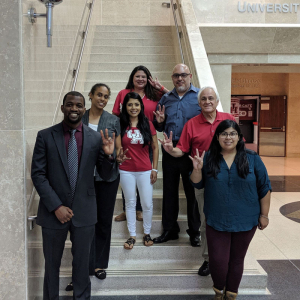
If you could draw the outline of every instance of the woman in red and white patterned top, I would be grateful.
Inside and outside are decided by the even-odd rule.
[[[120,175],[120,181],[125,197],[127,224],[130,235],[130,238],[124,243],[124,248],[129,250],[133,248],[136,240],[136,187],[138,188],[143,210],[143,223],[144,231],[143,242],[145,246],[152,246],[153,242],[150,236],[152,222],[153,208],[153,185],[157,179],[157,169],[159,152],[156,131],[153,125],[144,114],[144,105],[140,95],[134,92],[130,92],[125,96],[120,117],[122,145],[123,149],[128,149],[127,156],[131,158],[119,165]],[[149,148],[151,147],[153,151],[153,167],[149,156]]]
[[[121,90],[118,94],[116,98],[112,112],[115,116],[120,116],[124,99],[127,93],[131,92],[135,92],[139,94],[143,102],[144,106],[144,113],[147,118],[153,123],[154,117],[154,113],[153,113],[156,109],[158,102],[161,98],[163,94],[169,91],[159,82],[157,78],[155,80],[153,79],[150,71],[144,65],[139,65],[133,69],[129,77],[128,82],[125,89]],[[136,207],[137,215],[136,214],[137,220],[142,220],[142,209],[140,201],[139,193],[137,191],[137,203]],[[115,221],[126,221],[126,216],[125,212],[124,212],[119,215],[115,217]],[[125,211],[125,200],[123,196],[123,210]],[[152,159],[152,153],[150,148],[150,156]]]

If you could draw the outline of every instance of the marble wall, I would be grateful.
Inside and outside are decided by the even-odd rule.
[[[300,157],[300,117],[299,119],[300,111],[300,84],[299,86],[300,78],[300,74],[294,73],[290,73],[288,76],[288,94],[287,117],[287,134],[286,138],[287,150],[287,157]]]
[[[223,111],[226,112],[230,113],[231,101],[231,80],[232,66],[230,65],[211,65],[212,74],[213,74],[215,82],[218,92],[220,96],[220,100],[222,104]]]
[[[278,9],[275,10],[275,4],[288,4],[297,3],[297,1],[291,0],[272,0],[274,1],[267,0],[253,1],[225,0],[221,1],[217,0],[192,0],[198,22],[203,25],[210,24],[235,23],[253,24],[300,24],[300,9],[299,4],[296,9],[293,5],[291,12],[286,13]],[[248,9],[248,4],[252,5],[255,4],[255,13]],[[240,10],[244,11],[244,3],[246,3],[247,11],[240,13],[238,5],[240,1]],[[265,6],[262,13],[260,7],[256,6],[256,3]],[[269,3],[269,8],[267,12],[267,6]]]
[[[22,68],[21,21],[21,12],[20,1],[16,0],[1,0],[0,37],[1,37],[0,52],[0,61],[1,67],[0,72],[1,82],[0,80],[1,103],[3,108],[0,114],[0,197],[0,217],[1,223],[0,242],[0,299],[10,300],[21,299],[26,299],[26,262],[25,221],[26,209],[24,177],[24,113],[22,83]]]

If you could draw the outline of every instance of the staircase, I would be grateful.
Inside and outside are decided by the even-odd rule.
[[[142,241],[143,230],[141,222],[137,222],[137,241],[132,251],[124,250],[123,245],[128,236],[127,226],[126,222],[113,222],[110,260],[106,279],[101,281],[96,278],[92,277],[92,295],[158,295],[171,294],[175,295],[184,294],[211,294],[212,281],[210,277],[201,277],[197,275],[198,268],[202,263],[200,249],[191,247],[186,232],[187,227],[186,216],[186,202],[181,183],[180,186],[180,209],[179,216],[180,236],[179,240],[149,247],[143,246]],[[94,84],[100,82],[105,83],[111,88],[112,94],[105,110],[111,112],[117,93],[126,86],[131,71],[138,65],[145,65],[151,72],[154,78],[158,77],[161,83],[169,89],[172,89],[171,72],[176,63],[173,40],[170,27],[161,27],[99,26],[95,28],[87,70],[83,86],[86,99],[91,88]],[[40,291],[43,283],[43,259],[41,237],[41,231],[38,226],[31,234],[31,240],[29,244],[29,259],[34,268],[30,275],[30,287]],[[241,285],[241,291],[260,293],[265,293],[267,277],[264,271],[249,253],[246,258],[244,274]],[[158,179],[154,186],[154,212],[151,236],[155,237],[161,234],[162,188],[161,158],[160,156]],[[72,295],[72,292],[65,292],[64,289],[71,280],[71,244],[68,239],[61,267],[61,295]],[[114,214],[117,215],[122,212],[122,203],[121,194],[119,189]],[[87,108],[91,105],[87,102]]]

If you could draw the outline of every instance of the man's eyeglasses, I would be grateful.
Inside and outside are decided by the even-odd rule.
[[[178,79],[180,77],[185,78],[189,75],[191,74],[189,73],[185,73],[177,74],[179,73],[175,73],[171,76],[175,79]]]
[[[230,138],[235,138],[238,134],[236,131],[234,132],[229,132],[231,133],[224,132],[220,133],[219,137],[224,138],[222,139],[226,139],[229,135]]]

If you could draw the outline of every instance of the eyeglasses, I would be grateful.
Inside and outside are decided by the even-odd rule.
[[[191,74],[189,73],[185,73],[177,74],[179,73],[175,73],[171,76],[175,79],[178,79],[180,77],[185,78],[189,75]]]
[[[231,138],[235,138],[238,134],[238,132],[234,131],[236,132],[229,132],[231,133],[224,132],[220,133],[219,136],[220,137],[224,139],[225,139],[229,136]]]

